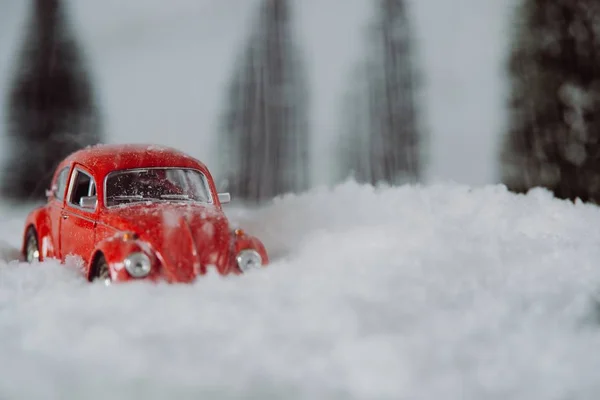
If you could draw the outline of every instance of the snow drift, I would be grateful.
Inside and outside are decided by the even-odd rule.
[[[598,207],[555,200],[547,191],[537,190],[525,196],[513,195],[499,185],[476,189],[452,184],[427,187],[374,188],[349,182],[331,189],[320,188],[304,195],[279,198],[262,209],[228,208],[228,213],[236,222],[263,238],[275,259],[267,270],[234,279],[209,276],[188,287],[138,283],[110,287],[86,283],[73,265],[60,266],[55,262],[27,265],[11,260],[5,251],[0,268],[0,398],[87,398],[207,398],[482,399],[592,399],[600,388],[598,381],[600,335],[596,293],[600,287]],[[11,253],[18,246],[23,212],[4,211],[1,237]]]

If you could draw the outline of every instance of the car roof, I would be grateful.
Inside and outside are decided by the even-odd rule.
[[[206,173],[209,172],[203,163],[187,154],[178,150],[169,147],[151,144],[97,144],[99,145],[89,146],[73,153],[64,160],[63,165],[72,162],[78,163],[89,169],[90,172],[98,177],[102,177],[111,172],[117,170],[138,168],[161,167],[172,167],[191,168],[198,169]]]

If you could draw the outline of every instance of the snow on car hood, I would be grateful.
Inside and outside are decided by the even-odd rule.
[[[225,214],[214,205],[196,203],[148,202],[133,204],[111,208],[104,216],[104,222],[122,231],[131,231],[137,233],[141,240],[148,242],[161,260],[166,275],[172,280],[185,282],[193,280],[198,274],[206,271],[207,265],[215,265],[218,269],[226,272],[229,259],[230,228]]]

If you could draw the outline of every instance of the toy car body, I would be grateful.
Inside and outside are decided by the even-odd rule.
[[[204,164],[182,152],[170,148],[150,145],[97,145],[73,153],[59,164],[53,176],[51,189],[47,191],[48,203],[30,212],[26,219],[22,252],[27,262],[52,258],[64,261],[68,255],[80,256],[83,261],[82,269],[89,280],[101,279],[108,283],[142,279],[172,282],[192,282],[212,266],[222,275],[238,274],[266,266],[269,260],[264,246],[261,241],[239,229],[232,229],[221,205],[229,200],[229,193],[218,194],[212,176]]]

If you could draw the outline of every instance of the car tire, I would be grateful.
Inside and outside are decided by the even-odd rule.
[[[112,280],[110,274],[110,269],[108,264],[103,254],[100,253],[96,258],[94,265],[94,275],[91,281],[99,281],[103,282],[108,286]]]
[[[24,260],[30,264],[36,261],[40,262],[40,251],[38,237],[36,230],[32,227],[29,227],[26,234],[25,239],[24,249],[23,250]]]

